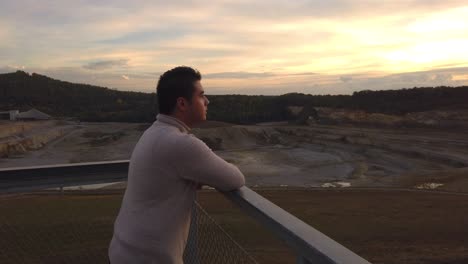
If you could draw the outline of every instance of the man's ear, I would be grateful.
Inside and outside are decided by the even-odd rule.
[[[179,111],[183,112],[187,109],[187,105],[188,103],[186,99],[182,97],[178,97],[176,102],[176,106]]]

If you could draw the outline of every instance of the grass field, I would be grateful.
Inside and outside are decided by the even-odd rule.
[[[281,207],[373,263],[468,263],[468,195],[445,194],[424,192],[347,190],[343,191],[278,190],[270,191],[257,191]],[[293,263],[293,255],[285,247],[260,227],[245,217],[229,202],[221,198],[219,193],[200,193],[199,201],[216,220],[242,245],[258,259],[265,263]]]
[[[383,190],[310,190],[257,190],[260,194],[373,263],[428,263],[432,264],[453,263],[468,263],[468,195],[430,192],[418,192]],[[112,223],[120,206],[121,194],[82,194],[48,195],[43,194],[6,197],[0,198],[0,263],[106,263],[106,251],[112,231]],[[284,244],[215,191],[204,190],[198,193],[198,201],[222,227],[260,263],[295,263],[295,255]]]

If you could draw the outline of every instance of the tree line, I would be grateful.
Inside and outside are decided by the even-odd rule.
[[[406,113],[439,109],[453,109],[468,108],[468,86],[460,87],[428,87],[394,90],[373,91],[367,90],[355,92],[351,95],[316,95],[293,93],[277,96],[218,95],[209,97],[210,102],[208,116],[209,120],[214,120],[242,124],[288,120],[296,118],[288,110],[288,106],[303,106],[306,115],[313,112],[314,107],[344,108],[369,112],[401,115]],[[55,117],[73,117],[83,121],[130,122],[153,122],[157,113],[157,103],[155,93],[150,93],[119,91],[103,87],[65,82],[34,73],[30,75],[22,70],[14,73],[0,74],[0,110],[18,109],[23,111],[32,108],[36,108]]]

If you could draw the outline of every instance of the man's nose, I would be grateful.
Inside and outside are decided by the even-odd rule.
[[[205,97],[205,105],[208,105],[210,102],[206,96]]]

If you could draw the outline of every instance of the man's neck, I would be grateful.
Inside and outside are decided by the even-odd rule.
[[[170,115],[169,116],[178,120],[182,122],[191,129],[192,127],[193,129],[193,124],[183,115],[178,112],[174,113]]]

